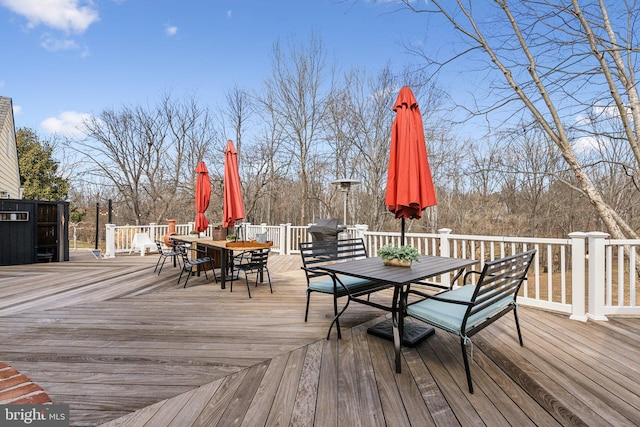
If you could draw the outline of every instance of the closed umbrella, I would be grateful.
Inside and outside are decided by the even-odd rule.
[[[209,205],[211,190],[211,186],[207,168],[204,162],[200,161],[197,165],[196,170],[197,176],[196,181],[195,204],[196,208],[195,231],[199,232],[203,232],[208,228],[209,223],[205,215],[205,212]]]
[[[428,160],[421,114],[414,95],[409,87],[402,87],[394,105],[396,116],[392,125],[390,155],[385,203],[390,212],[394,213],[396,218],[401,218],[401,245],[404,245],[405,219],[421,218],[422,212],[426,207],[436,205],[437,202]]]
[[[223,224],[224,228],[233,227],[237,220],[245,218],[245,212],[242,197],[241,186],[238,168],[237,152],[231,140],[229,140],[225,149],[224,178]]]

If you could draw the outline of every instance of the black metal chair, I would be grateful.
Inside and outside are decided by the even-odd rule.
[[[342,239],[330,241],[323,240],[308,242],[300,242],[299,247],[303,264],[302,268],[305,272],[307,281],[307,297],[305,315],[305,323],[308,319],[311,292],[328,294],[333,296],[334,316],[334,322],[332,322],[327,335],[327,340],[335,322],[339,339],[341,337],[341,333],[338,315],[338,298],[348,296],[361,296],[389,288],[394,286],[386,283],[380,283],[355,277],[330,273],[323,269],[324,265],[367,258],[367,251],[362,237],[354,239]]]
[[[421,321],[459,336],[469,392],[474,393],[469,362],[466,350],[467,343],[471,342],[471,337],[507,313],[513,311],[519,344],[523,347],[523,342],[517,312],[517,298],[519,290],[536,253],[534,249],[528,251],[485,263],[482,271],[468,271],[463,278],[464,286],[433,295],[410,289],[401,297],[406,300],[408,294],[417,295],[422,298],[407,305],[405,314]],[[475,285],[467,283],[467,278],[475,273],[480,275]],[[404,317],[401,317],[399,328],[401,337],[403,332]]]
[[[183,287],[186,288],[189,278],[194,270],[194,268],[198,271],[203,270],[208,281],[207,266],[208,263],[213,272],[215,281],[217,281],[212,258],[207,256],[205,252],[194,248],[188,248],[183,245],[178,245],[176,248],[182,259],[183,263],[180,275],[177,282],[179,284],[183,274],[186,270],[187,276]],[[199,254],[197,258],[189,257],[188,252],[194,252],[200,254],[205,253],[204,257]]]
[[[172,258],[175,267],[176,263],[180,266],[180,253],[177,251],[175,246],[171,249],[164,246],[163,242],[159,241],[160,240],[155,240],[155,244],[156,244],[159,255],[158,261],[155,268],[154,267],[154,272],[158,271],[158,275],[159,275],[167,258]]]
[[[256,274],[256,285],[257,287],[259,277],[263,278],[266,271],[271,294],[272,292],[272,285],[269,272],[267,265],[269,250],[269,248],[247,251],[246,251],[234,257],[233,270],[238,272],[242,271],[244,274],[249,296],[251,298],[250,288],[248,278],[248,274]],[[233,279],[230,286],[230,291],[233,292]]]

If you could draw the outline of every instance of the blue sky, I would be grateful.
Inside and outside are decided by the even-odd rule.
[[[202,103],[214,107],[223,103],[223,92],[236,85],[246,89],[259,89],[271,71],[270,55],[273,43],[278,40],[285,42],[293,35],[305,42],[312,30],[323,39],[329,62],[346,71],[352,67],[365,67],[371,71],[379,71],[388,62],[404,65],[417,61],[401,45],[404,40],[421,39],[425,24],[424,17],[405,11],[397,11],[397,5],[360,0],[193,0],[173,1],[167,0],[0,0],[0,95],[13,98],[16,127],[30,127],[42,135],[67,132],[87,114],[99,114],[102,110],[127,105],[154,105],[165,92],[176,96],[193,95]]]

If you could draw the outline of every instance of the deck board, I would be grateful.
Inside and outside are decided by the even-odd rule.
[[[392,343],[366,333],[367,327],[383,319],[383,311],[352,303],[341,319],[343,339],[324,340],[333,310],[330,297],[313,294],[308,323],[303,322],[306,295],[299,257],[275,255],[269,261],[274,294],[264,284],[252,289],[252,300],[241,290],[231,293],[203,276],[190,278],[188,289],[176,284],[178,270],[166,265],[160,276],[153,273],[157,257],[136,255],[97,260],[89,254],[73,253],[71,262],[0,267],[0,360],[20,371],[44,389],[54,402],[70,404],[71,425],[139,426],[322,425],[372,426],[397,425],[434,426],[501,425],[635,425],[640,417],[640,360],[640,319],[614,318],[607,322],[580,322],[569,320],[567,316],[521,307],[519,311],[525,346],[519,347],[511,315],[504,317],[474,337],[472,372],[476,394],[468,393],[458,338],[441,331],[415,348],[402,348],[402,374],[396,374]],[[386,291],[373,296],[380,302],[388,301],[391,292]]]

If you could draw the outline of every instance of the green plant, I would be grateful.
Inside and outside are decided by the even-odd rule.
[[[199,234],[197,231],[193,230],[188,233],[190,234]]]
[[[236,234],[230,234],[226,236],[226,239],[229,240],[236,240],[237,237]]]
[[[420,254],[418,250],[411,245],[407,245],[399,247],[390,245],[385,245],[378,249],[377,253],[380,258],[385,259],[391,259],[396,258],[400,260],[404,260],[419,261]]]

